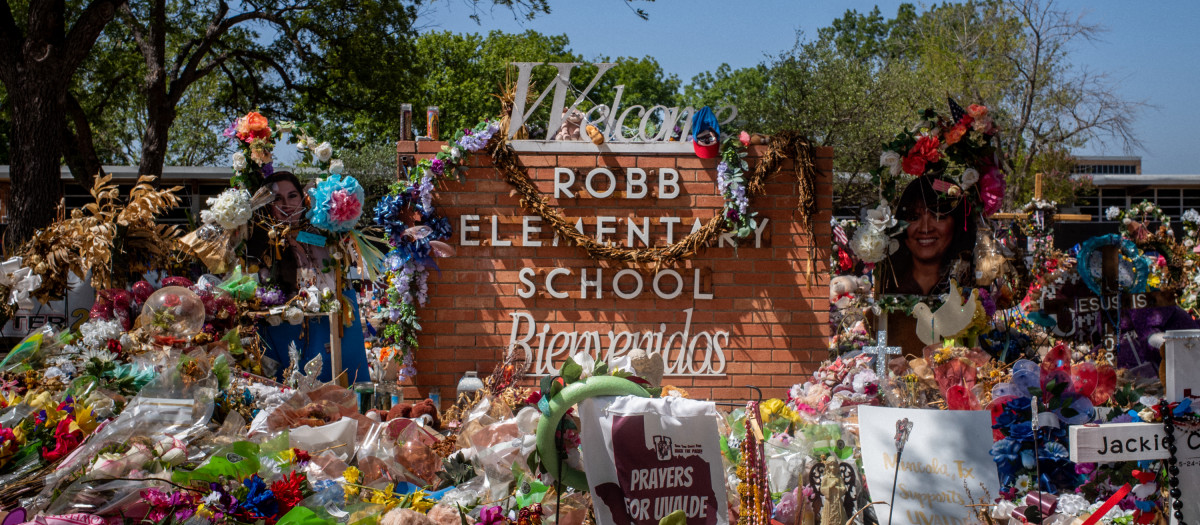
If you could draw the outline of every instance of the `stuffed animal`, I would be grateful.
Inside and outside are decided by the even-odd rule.
[[[832,278],[829,285],[830,293],[830,301],[831,305],[840,310],[848,307],[851,300],[855,298],[858,294],[866,292],[869,288],[869,280],[864,277],[858,277],[850,275],[840,275]]]
[[[584,117],[583,113],[577,110],[569,110],[564,108],[562,116],[562,122],[555,136],[555,140],[568,140],[572,141],[585,140],[579,131]]]
[[[435,428],[440,428],[441,424],[436,405],[431,399],[425,399],[415,404],[401,403],[394,405],[388,413],[388,420],[399,418],[405,418],[416,419],[425,417],[429,426]]]

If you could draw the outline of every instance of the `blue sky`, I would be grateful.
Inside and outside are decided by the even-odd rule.
[[[493,29],[514,32],[530,29],[549,34],[567,34],[574,51],[588,58],[600,56],[654,56],[668,73],[676,74],[686,83],[696,74],[727,63],[735,68],[751,66],[794,46],[798,34],[811,35],[850,8],[864,13],[878,4],[885,15],[894,15],[899,1],[876,2],[801,0],[662,0],[633,4],[651,14],[649,22],[638,19],[622,0],[552,0],[552,13],[531,21],[517,20],[505,8],[482,12],[480,25],[469,19],[471,9],[465,0],[446,0],[424,10],[419,23],[426,30],[485,33]],[[1073,54],[1076,64],[1111,75],[1124,98],[1149,103],[1134,127],[1145,148],[1131,153],[1142,156],[1144,173],[1200,174],[1200,102],[1190,96],[1200,84],[1200,32],[1195,27],[1200,18],[1200,2],[1182,0],[1150,2],[1106,0],[1060,1],[1058,7],[1087,14],[1085,20],[1107,27],[1099,42],[1079,44]],[[1119,144],[1093,144],[1078,154],[1126,155]]]

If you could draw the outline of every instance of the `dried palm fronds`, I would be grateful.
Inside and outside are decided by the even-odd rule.
[[[179,204],[179,198],[174,194],[183,187],[160,189],[153,186],[154,176],[141,176],[122,205],[118,187],[109,175],[97,177],[90,192],[94,200],[81,209],[72,210],[70,218],[59,220],[37,234],[20,249],[26,264],[42,277],[42,286],[33,295],[43,302],[61,297],[68,289],[68,276],[71,271],[82,278],[90,272],[92,285],[96,290],[124,286],[128,276],[166,265],[180,233],[178,227],[157,224],[157,217]]]

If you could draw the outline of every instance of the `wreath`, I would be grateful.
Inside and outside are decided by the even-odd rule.
[[[1160,223],[1161,229],[1165,229],[1166,235],[1173,236],[1171,229],[1171,219],[1155,204],[1144,199],[1142,202],[1133,206],[1128,210],[1123,210],[1114,206],[1108,208],[1105,213],[1106,219],[1120,222],[1121,236],[1140,242],[1147,240],[1150,235],[1150,229],[1145,227],[1145,232],[1139,236],[1135,224],[1144,227],[1149,223],[1147,219],[1152,218]]]
[[[1096,295],[1101,295],[1101,290],[1096,278],[1101,270],[1099,258],[1100,253],[1099,248],[1106,246],[1118,246],[1120,250],[1120,266],[1118,280],[1122,290],[1128,293],[1142,293],[1146,292],[1149,269],[1148,263],[1138,248],[1131,240],[1123,238],[1116,233],[1091,238],[1081,245],[1077,259],[1078,274],[1086,286]]]

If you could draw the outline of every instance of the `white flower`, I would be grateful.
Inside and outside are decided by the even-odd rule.
[[[896,225],[897,223],[888,204],[882,202],[875,209],[867,210],[865,214],[865,222],[882,232]]]
[[[334,159],[330,162],[329,173],[334,174],[342,174],[344,170],[344,162],[340,159]]]
[[[980,175],[978,171],[972,168],[967,168],[962,174],[960,180],[961,186],[965,189],[978,182]]]
[[[462,157],[462,153],[461,149],[456,146],[450,149],[450,154],[452,158],[457,161]]]
[[[1122,223],[1126,225],[1130,225],[1132,223],[1132,219],[1128,217],[1127,217],[1122,220]]]
[[[232,166],[235,171],[241,171],[247,168],[247,161],[246,157],[244,153],[240,152],[235,152],[232,156],[231,162]]]
[[[884,151],[880,157],[880,166],[889,168],[889,174],[893,176],[898,176],[901,170],[901,163],[902,159],[900,154],[894,151]]]
[[[881,261],[886,257],[890,242],[889,237],[870,224],[864,224],[856,231],[854,236],[850,243],[850,247],[861,260],[867,263],[877,263]]]
[[[108,341],[112,339],[120,339],[123,332],[121,325],[118,320],[107,321],[100,319],[92,319],[79,326],[82,343],[82,350],[89,349],[102,349],[106,348]]]
[[[1111,206],[1105,210],[1105,215],[1106,219],[1111,221],[1116,219],[1120,214],[1120,209],[1115,206]]]
[[[1200,213],[1195,209],[1189,209],[1183,213],[1182,218],[1184,222],[1196,223],[1200,223]]]
[[[229,188],[216,197],[207,199],[207,203],[210,208],[201,212],[202,221],[208,224],[215,224],[226,230],[233,230],[247,223],[252,216],[251,203],[251,195],[247,189]]]
[[[1032,482],[1030,476],[1024,474],[1017,477],[1014,484],[1014,488],[1016,488],[1019,493],[1024,493],[1030,490],[1032,486]]]
[[[314,148],[312,150],[315,157],[318,162],[326,162],[331,160],[333,152],[332,147],[328,142],[322,142]]]
[[[95,360],[101,363],[109,363],[116,359],[116,355],[102,348],[90,348],[85,350],[81,353],[81,357],[86,361]]]
[[[591,376],[595,366],[595,359],[588,353],[580,352],[582,353],[577,353],[571,356],[571,359],[582,368],[582,372],[579,379],[585,379]]]

